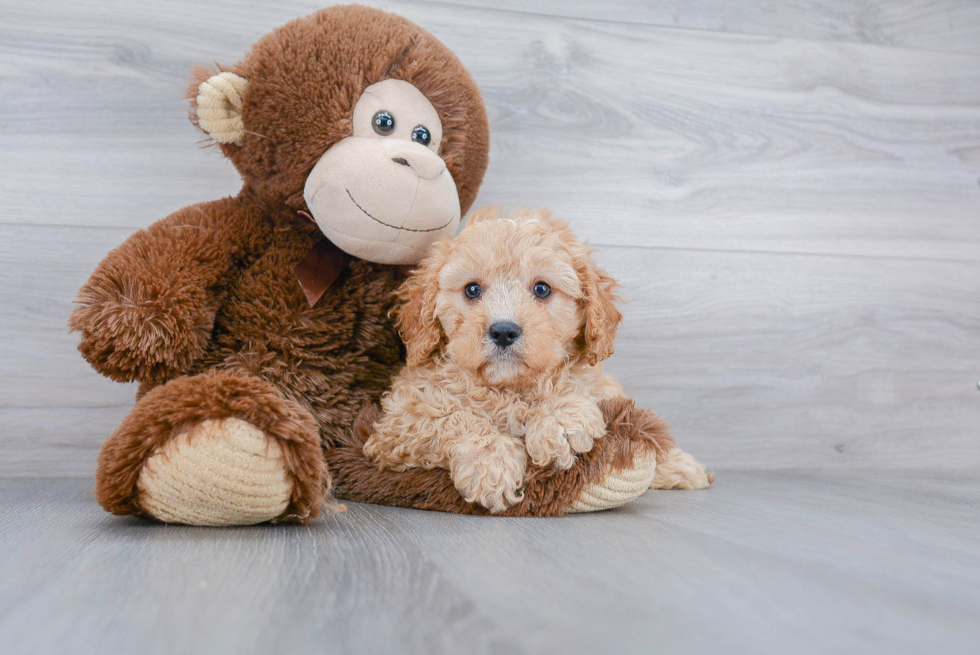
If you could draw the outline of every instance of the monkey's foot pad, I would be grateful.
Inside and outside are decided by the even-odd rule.
[[[569,513],[578,513],[598,511],[619,507],[636,499],[650,487],[655,477],[657,464],[656,453],[652,452],[642,458],[637,458],[634,462],[634,468],[619,471],[611,470],[601,482],[586,487],[566,511]]]
[[[146,513],[163,522],[207,526],[249,525],[273,520],[285,513],[294,487],[283,461],[283,454],[279,445],[254,426],[237,418],[202,421],[171,440],[146,461],[138,481],[140,505]]]

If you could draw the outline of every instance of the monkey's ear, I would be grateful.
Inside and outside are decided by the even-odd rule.
[[[229,71],[223,71],[209,77],[198,85],[193,107],[197,125],[213,140],[222,144],[241,144],[245,136],[245,130],[242,118],[243,94],[248,83],[246,79]]]

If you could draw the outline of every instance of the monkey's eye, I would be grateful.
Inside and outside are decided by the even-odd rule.
[[[542,281],[538,281],[532,288],[533,295],[539,299],[545,299],[549,297],[552,292],[552,288],[546,283]]]
[[[420,125],[415,127],[412,133],[411,138],[412,141],[419,143],[424,146],[428,146],[431,141],[431,135],[429,129],[422,125]]]
[[[381,110],[376,113],[372,120],[373,129],[378,135],[386,136],[392,133],[395,127],[395,119],[387,110]]]
[[[467,299],[473,300],[477,299],[481,296],[482,292],[481,286],[477,283],[473,282],[466,285],[463,290],[464,294]]]

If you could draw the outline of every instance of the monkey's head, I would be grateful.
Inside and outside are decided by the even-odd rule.
[[[236,166],[250,192],[269,203],[284,203],[294,210],[308,212],[330,240],[350,255],[386,264],[415,264],[438,237],[454,234],[460,219],[474,200],[488,161],[488,121],[482,99],[474,81],[453,53],[431,35],[402,17],[360,6],[338,6],[289,23],[260,39],[239,64],[215,71],[197,68],[190,90],[193,120]]]

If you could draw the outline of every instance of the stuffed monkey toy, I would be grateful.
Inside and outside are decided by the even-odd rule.
[[[431,35],[401,17],[359,6],[340,6],[296,20],[262,37],[236,66],[197,70],[189,91],[193,121],[235,166],[244,181],[239,195],[186,207],[138,232],[107,255],[81,289],[69,326],[81,335],[79,351],[98,372],[120,382],[139,381],[136,406],[101,448],[96,475],[96,499],[110,512],[194,525],[236,525],[275,521],[307,522],[317,516],[334,479],[334,497],[457,512],[482,512],[462,500],[445,471],[384,471],[370,465],[360,450],[378,413],[377,401],[405,360],[390,311],[407,266],[417,263],[437,238],[454,232],[475,197],[488,162],[488,120],[479,90],[456,56]],[[530,470],[524,500],[508,514],[543,516],[615,506],[636,497],[651,484],[657,457],[663,461],[672,443],[665,424],[621,398],[604,406],[610,432],[569,471]]]

